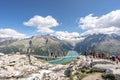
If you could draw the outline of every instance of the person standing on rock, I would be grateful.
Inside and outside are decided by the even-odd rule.
[[[117,55],[116,53],[116,59],[120,58],[119,57],[118,53]]]
[[[29,46],[27,50],[27,55],[29,60],[29,64],[32,64],[31,61],[30,55],[32,51],[31,47],[32,49],[32,40],[29,41]]]
[[[30,40],[29,43],[29,47],[33,46],[32,45],[32,40]]]
[[[112,61],[112,55],[110,53],[109,59]]]
[[[88,56],[88,54],[86,50],[84,54],[86,58]]]
[[[112,55],[112,61],[115,61],[115,55]]]
[[[120,56],[119,54],[118,60],[120,63]]]
[[[110,54],[106,53],[106,59],[109,59],[109,55]]]
[[[119,61],[118,58],[119,60],[119,55],[117,53],[116,55],[116,63],[117,65]]]
[[[102,53],[100,53],[100,57],[102,60]]]
[[[94,50],[93,53],[93,58],[96,58],[96,54]]]
[[[99,58],[99,53],[97,51],[96,56],[96,58]]]
[[[91,59],[93,54],[91,50],[90,49],[89,54],[89,55]]]

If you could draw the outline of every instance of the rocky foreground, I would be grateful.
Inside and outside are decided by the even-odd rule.
[[[85,72],[97,71],[98,72],[103,72],[107,75],[111,75],[115,77],[116,80],[120,80],[120,65],[117,64],[117,65],[113,62],[108,60],[96,59],[94,59],[91,63],[91,60],[88,56],[87,58],[83,56],[79,56],[77,59],[77,60],[71,62],[65,65],[53,65],[46,62],[43,62],[39,60],[32,56],[31,57],[31,63],[33,64],[29,64],[29,60],[27,56],[26,55],[14,54],[11,54],[7,55],[1,55],[0,58],[0,80],[80,80],[82,76],[81,75]]]

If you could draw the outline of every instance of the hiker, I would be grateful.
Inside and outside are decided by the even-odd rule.
[[[96,53],[96,58],[98,58],[98,53]]]
[[[100,53],[98,53],[98,58],[100,58]]]
[[[90,49],[89,54],[89,55],[91,59],[93,54],[91,50]]]
[[[116,64],[118,64],[119,60],[118,61],[119,56],[120,55],[116,54]]]
[[[104,53],[102,53],[102,59],[104,59]]]
[[[29,42],[29,46],[31,49],[32,44],[32,40],[30,40]]]
[[[112,56],[110,55],[109,59],[112,61]]]
[[[51,57],[54,57],[54,53],[52,51],[51,53]]]
[[[57,55],[55,55],[55,58],[57,58]]]
[[[109,55],[110,54],[106,53],[106,59],[109,59]]]
[[[112,55],[112,61],[115,61],[115,57],[116,56]]]
[[[120,63],[120,54],[118,58],[118,59]]]
[[[89,56],[88,55],[86,50],[84,53],[85,57]]]
[[[116,53],[116,59],[120,58],[119,57],[118,53],[117,55]]]
[[[116,58],[116,64],[120,63],[119,62],[118,58],[117,60]]]
[[[100,53],[100,57],[102,60],[102,53]]]
[[[96,58],[96,54],[94,50],[93,53],[93,58]]]

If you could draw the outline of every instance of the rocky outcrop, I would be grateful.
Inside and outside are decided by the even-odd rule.
[[[90,61],[88,57],[86,61],[86,57],[84,56],[79,56],[76,61],[74,61],[70,63],[68,68],[65,70],[64,74],[69,77],[71,75],[73,75],[77,72],[81,72],[81,69],[84,67],[89,67],[90,65]],[[87,60],[88,60],[88,61],[87,62]]]
[[[109,60],[101,59],[91,59],[88,57],[83,56],[79,56],[76,61],[74,61],[68,65],[70,66],[65,70],[64,74],[69,77],[72,75],[73,75],[74,78],[75,77],[75,80],[79,79],[80,78],[76,78],[76,76],[74,76],[75,74],[81,74],[85,72],[85,73],[89,73],[93,71],[99,72],[103,72],[107,74],[109,74],[114,76],[116,80],[120,80],[120,69],[119,65],[116,64],[116,63]]]
[[[64,74],[64,70],[61,71],[48,73],[46,74],[44,74],[43,80],[68,80],[70,78],[67,78]]]
[[[106,70],[106,74],[109,75],[114,75],[116,80],[120,80],[120,69],[116,69],[110,68]]]
[[[111,61],[103,59],[94,59],[92,63],[91,62],[92,66],[93,66],[97,64],[110,64],[115,65],[115,63]]]
[[[80,76],[76,74],[81,74],[85,72],[91,72],[91,70],[96,71],[105,72],[105,73],[110,75],[114,75],[117,80],[120,80],[120,67],[113,62],[107,60],[95,59],[92,61],[89,57],[81,56],[78,57],[77,60],[73,61],[66,65],[62,65],[60,64],[54,65],[47,63],[43,63],[31,55],[30,57],[31,59],[31,63],[33,64],[29,64],[29,60],[27,55],[14,54],[10,54],[8,55],[4,55],[0,56],[0,80],[4,80],[8,79],[15,80],[47,80],[69,80],[69,78],[72,74],[73,80],[79,80],[77,79],[81,78],[76,76]],[[92,68],[91,66],[92,64]]]
[[[93,65],[92,70],[95,71],[104,72],[107,74],[105,75],[110,75],[114,76],[116,80],[120,80],[120,70],[119,65],[118,65],[111,61],[107,60],[102,60],[104,59],[98,60],[100,59],[96,60],[98,59],[94,60],[91,64]]]
[[[108,64],[97,64],[93,66],[92,69],[94,71],[104,72],[108,69],[113,68],[111,69],[116,69],[117,66],[116,65]]]
[[[64,74],[65,69],[69,66],[67,65],[52,65],[48,63],[43,63],[41,62],[31,55],[30,57],[31,59],[31,64],[29,64],[29,60],[27,55],[13,54],[8,54],[10,55],[6,55],[0,56],[0,80],[8,79],[15,80],[22,80],[20,79],[25,80],[49,80],[47,79],[52,80],[67,80],[66,76]]]
[[[11,55],[8,55],[0,56],[0,79],[16,78],[24,77],[32,73],[37,72],[40,66],[39,64],[41,64],[41,62],[38,62],[37,59],[32,56],[31,57],[31,61],[32,65],[29,64],[29,61],[27,56],[25,55],[9,54]]]

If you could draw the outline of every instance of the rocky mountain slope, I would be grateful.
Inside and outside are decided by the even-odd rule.
[[[13,39],[9,39],[2,41],[4,40],[0,39],[1,43],[0,41],[0,52],[7,53],[15,53],[17,52],[26,53],[26,51],[29,46],[29,42],[31,39],[32,43],[32,49],[33,53],[43,55],[50,55],[48,54],[52,52],[59,56],[61,56],[66,55],[66,54],[69,50],[73,49],[78,52],[80,53],[84,53],[86,51],[90,50],[94,50],[99,52],[110,53],[119,53],[120,51],[120,36],[119,36],[115,34],[92,34],[94,35],[89,35],[85,37],[85,39],[78,41],[79,40],[75,41],[69,40],[70,41],[65,40],[61,40],[54,36],[49,35],[33,36],[33,37],[20,40]]]
[[[26,53],[26,51],[29,46],[29,42],[31,39],[32,43],[32,49],[33,53],[39,54],[42,55],[50,55],[47,53],[51,53],[52,52],[56,54],[57,55],[65,55],[68,50],[71,50],[72,46],[71,44],[65,41],[60,40],[57,38],[53,36],[47,35],[43,35],[39,36],[33,36],[33,37],[20,40],[15,40],[17,41],[12,40],[7,43],[4,41],[5,42],[1,42],[0,47],[0,52],[7,53],[13,53],[17,52]]]
[[[99,51],[107,53],[107,52],[110,53],[116,53],[120,52],[120,36],[119,36],[115,34],[109,34],[111,35],[105,34],[94,34],[92,35],[91,35],[85,38],[83,41],[76,44],[75,49],[76,51],[84,53],[84,52],[88,50],[92,50]]]

